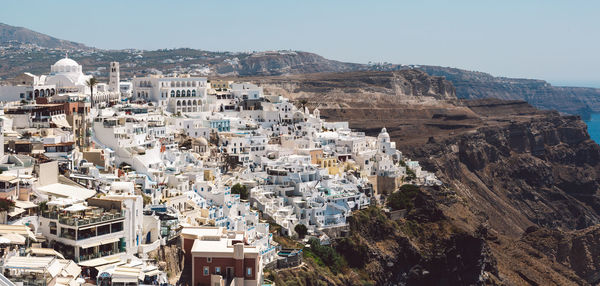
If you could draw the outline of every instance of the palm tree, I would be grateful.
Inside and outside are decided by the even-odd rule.
[[[303,112],[306,105],[307,105],[308,101],[307,99],[303,98],[304,99],[300,99],[298,102],[300,103],[302,110]]]
[[[97,79],[96,79],[93,77],[86,81],[86,85],[90,88],[91,92],[91,93],[90,99],[91,103],[92,108],[94,104],[93,97],[93,90],[94,88],[98,83]]]

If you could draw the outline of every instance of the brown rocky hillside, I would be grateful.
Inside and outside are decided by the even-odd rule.
[[[598,188],[600,184],[600,147],[590,139],[584,124],[578,116],[563,116],[554,111],[540,111],[523,101],[483,100],[456,100],[452,85],[442,79],[408,71],[376,73],[364,72],[359,73],[326,75],[320,74],[267,78],[260,80],[265,90],[297,99],[307,99],[310,106],[320,108],[322,116],[329,120],[349,120],[351,127],[375,136],[384,125],[401,151],[408,157],[419,160],[427,170],[434,171],[444,183],[444,189],[428,191],[433,203],[444,215],[434,224],[417,220],[416,240],[406,233],[405,222],[396,222],[401,233],[392,232],[384,235],[379,245],[369,226],[372,222],[360,224],[354,241],[383,246],[372,248],[362,254],[367,264],[356,267],[367,272],[366,276],[380,284],[410,281],[405,276],[395,277],[384,273],[426,273],[421,282],[436,285],[450,285],[446,277],[456,277],[458,284],[551,285],[595,284],[600,282],[594,274],[600,263],[595,257],[598,243],[596,225],[600,220]],[[472,262],[457,262],[441,254],[449,251],[463,259],[474,257]],[[368,261],[391,261],[395,265],[390,270],[380,263],[371,265]],[[394,246],[402,241],[406,236],[411,243],[401,246]],[[475,280],[465,280],[475,273],[482,276]],[[428,249],[439,253],[431,256],[425,255]],[[405,262],[403,270],[393,268]],[[469,247],[461,248],[462,238]],[[486,265],[476,261],[490,261]],[[419,271],[412,268],[419,264]],[[476,244],[478,251],[472,252]]]

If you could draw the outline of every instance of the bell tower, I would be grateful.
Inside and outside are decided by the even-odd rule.
[[[120,92],[120,88],[119,85],[120,81],[120,77],[119,62],[112,62],[110,63],[109,84],[109,91],[114,92]]]

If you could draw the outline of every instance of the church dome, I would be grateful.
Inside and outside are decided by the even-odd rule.
[[[82,66],[80,65],[75,61],[67,57],[64,58],[59,60],[55,63],[55,64],[51,66],[51,73],[56,74],[72,73],[76,73],[78,74],[82,72]]]
[[[200,137],[196,139],[197,144],[200,146],[207,146],[209,145],[207,140],[203,137]]]
[[[69,58],[64,58],[59,60],[53,65],[56,66],[79,66],[79,64],[75,61]]]
[[[389,133],[388,133],[386,128],[384,128],[386,127],[382,128],[381,132],[378,137],[380,138],[389,139],[390,137]]]

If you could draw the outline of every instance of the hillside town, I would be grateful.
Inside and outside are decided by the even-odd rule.
[[[268,94],[257,84],[175,73],[120,79],[119,62],[111,62],[108,68],[108,82],[101,82],[92,75],[84,74],[82,66],[66,55],[51,66],[48,74],[23,73],[0,86],[0,140],[3,146],[0,151],[0,285],[273,285],[264,275],[266,269],[293,267],[302,263],[302,249],[289,249],[277,242],[276,236],[288,237],[306,244],[313,239],[325,245],[344,232],[354,211],[383,203],[386,196],[408,183],[421,186],[433,186],[442,184],[433,173],[423,170],[418,162],[405,157],[395,144],[384,126],[376,137],[352,130],[347,122],[330,122],[322,119],[318,107],[310,110],[305,101],[293,101],[280,95]],[[163,258],[174,252],[175,261]]]

